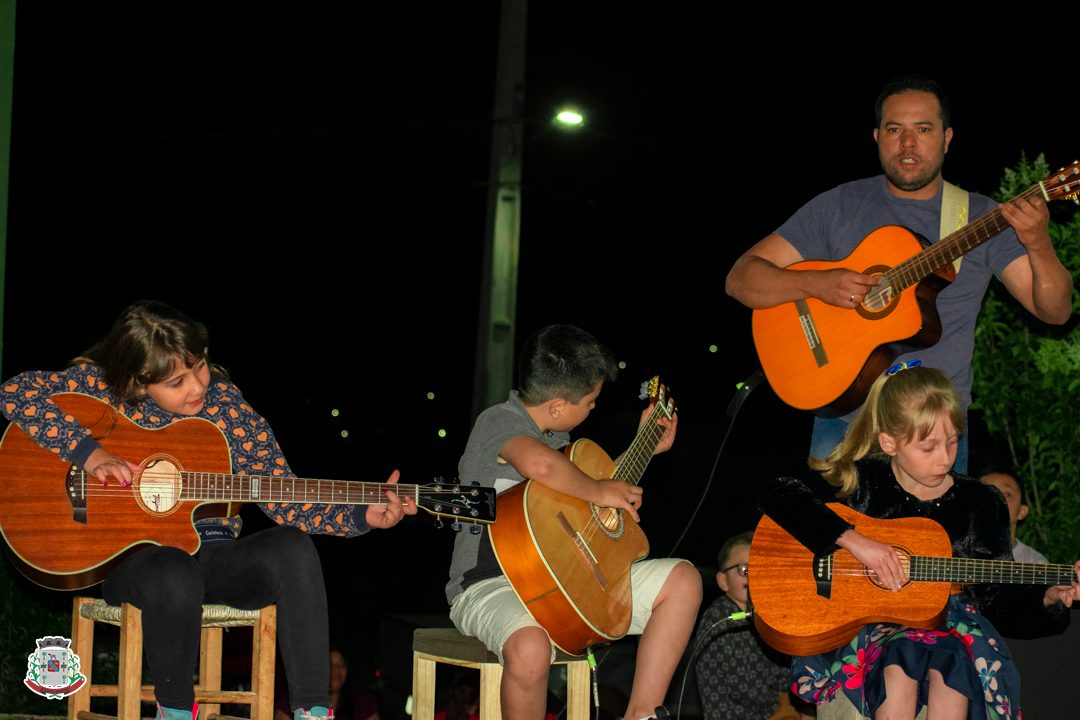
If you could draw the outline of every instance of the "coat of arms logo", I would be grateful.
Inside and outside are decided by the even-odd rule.
[[[37,649],[28,656],[28,669],[24,683],[34,692],[49,699],[62,699],[78,691],[86,682],[85,676],[80,673],[80,658],[70,648],[71,640],[57,636],[48,636],[36,640]]]

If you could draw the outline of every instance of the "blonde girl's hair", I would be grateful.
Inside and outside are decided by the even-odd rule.
[[[857,487],[858,479],[855,462],[869,454],[882,454],[878,438],[881,431],[891,435],[901,444],[923,439],[930,433],[937,418],[943,414],[949,417],[958,434],[964,432],[965,413],[957,392],[950,380],[940,370],[923,366],[916,366],[880,376],[871,387],[864,405],[849,426],[841,443],[824,458],[809,457],[808,463],[811,469],[821,472],[825,479],[838,488],[838,497],[849,495]]]

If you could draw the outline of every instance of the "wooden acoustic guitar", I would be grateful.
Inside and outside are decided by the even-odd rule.
[[[951,542],[941,525],[927,518],[874,519],[835,502],[828,506],[867,537],[892,545],[910,579],[900,591],[889,590],[847,550],[817,557],[765,515],[755,530],[749,557],[749,585],[755,625],[762,638],[775,649],[793,655],[813,655],[845,645],[865,623],[887,622],[925,629],[936,628],[945,617],[949,596],[965,584],[1069,585],[1075,577],[1075,566],[952,557]]]
[[[384,502],[386,489],[414,499],[419,507],[436,516],[474,523],[494,522],[496,503],[494,489],[441,483],[421,485],[356,482],[233,474],[227,439],[215,424],[200,418],[184,418],[154,431],[139,427],[99,399],[81,393],[60,393],[51,397],[64,413],[74,416],[110,453],[141,465],[129,488],[112,481],[108,486],[38,445],[16,423],[9,424],[0,442],[0,530],[13,563],[30,580],[53,589],[79,589],[101,581],[118,562],[144,544],[170,545],[194,554],[202,544],[192,522],[200,517],[219,517],[230,503],[378,504]]]
[[[632,563],[647,556],[649,545],[642,528],[621,510],[605,508],[553,490],[530,479],[498,494],[499,521],[489,527],[489,536],[502,569],[516,593],[535,620],[547,631],[554,644],[569,655],[581,655],[591,644],[608,643],[626,635],[632,618],[630,571]],[[652,400],[652,411],[617,464],[595,443],[585,438],[573,442],[565,451],[571,461],[592,478],[616,478],[632,485],[638,484],[665,430],[656,420],[674,416],[674,401],[665,397],[666,390],[655,377],[643,385],[643,397]]]
[[[918,235],[900,226],[884,226],[867,235],[849,256],[839,261],[806,260],[788,266],[793,270],[849,269],[883,279],[855,309],[834,306],[812,297],[752,311],[752,329],[754,342],[765,376],[781,400],[790,406],[824,416],[841,416],[861,405],[872,382],[902,353],[932,345],[940,339],[941,326],[936,307],[937,294],[955,278],[952,262],[1009,227],[998,208],[925,248]],[[1080,162],[1075,162],[1021,193],[1016,197],[1040,197],[1046,200],[1071,199],[1076,202],[1080,179]]]

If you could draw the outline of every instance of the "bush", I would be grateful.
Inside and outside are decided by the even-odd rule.
[[[989,290],[975,330],[973,409],[1004,456],[998,461],[1012,463],[1023,475],[1030,515],[1017,529],[1021,539],[1043,552],[1053,562],[1071,562],[1080,556],[1080,435],[1077,431],[1077,410],[1080,406],[1080,329],[1075,320],[1080,298],[1075,286],[1080,267],[1080,216],[1070,204],[1051,203],[1050,235],[1058,255],[1075,280],[1072,303],[1074,318],[1063,326],[1049,326],[1028,313],[999,282]],[[1051,175],[1042,154],[1030,163],[1023,154],[1015,169],[1007,169],[995,199],[1003,202]]]

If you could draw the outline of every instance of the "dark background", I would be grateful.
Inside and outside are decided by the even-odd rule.
[[[30,368],[57,368],[102,335],[123,306],[146,296],[167,301],[209,324],[212,359],[226,366],[253,406],[269,419],[297,475],[378,482],[398,467],[405,483],[453,476],[471,424],[472,379],[487,192],[499,2],[452,4],[144,4],[22,3],[18,6],[3,363],[5,377]],[[579,431],[615,455],[630,441],[639,414],[638,383],[659,373],[680,409],[679,442],[646,473],[643,523],[656,556],[678,554],[708,569],[725,537],[755,525],[754,496],[762,479],[803,467],[811,417],[783,405],[765,384],[751,394],[735,422],[724,412],[737,384],[757,369],[747,310],[724,294],[723,280],[733,260],[812,196],[842,181],[877,173],[872,102],[880,85],[898,71],[920,71],[938,78],[953,95],[955,134],[945,175],[964,188],[989,194],[1023,151],[1059,167],[1076,159],[1072,37],[1078,12],[1065,6],[995,15],[973,4],[838,13],[684,2],[634,7],[620,3],[533,2],[528,19],[524,183],[517,339],[550,322],[573,322],[613,347],[626,368]],[[351,540],[316,538],[328,577],[334,634],[358,654],[372,650],[383,616],[445,613],[444,588],[453,534],[422,513],[394,529]],[[568,136],[551,130],[546,121],[562,102],[575,102],[589,118],[584,130]],[[972,468],[996,457],[975,428]],[[249,530],[266,521],[246,512]]]

